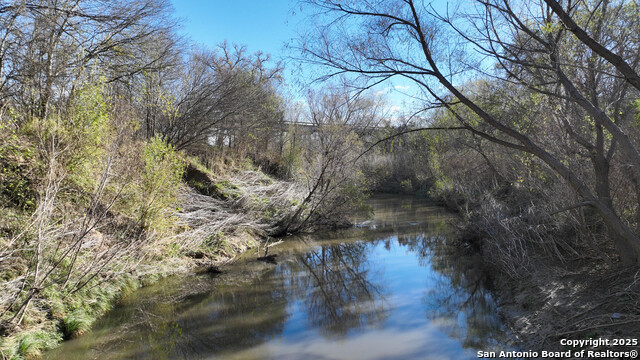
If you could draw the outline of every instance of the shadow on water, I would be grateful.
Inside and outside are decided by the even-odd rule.
[[[250,254],[218,276],[196,275],[169,278],[125,297],[116,308],[95,324],[91,332],[80,338],[69,341],[47,355],[46,359],[276,359],[402,359],[425,358],[454,359],[474,358],[477,350],[501,350],[509,345],[502,342],[505,337],[478,258],[458,254],[451,245],[453,234],[448,223],[456,218],[441,209],[419,200],[403,197],[384,197],[370,200],[375,212],[373,219],[355,218],[356,226],[349,229],[288,238],[286,242],[272,249],[278,253],[278,265],[260,263]]]

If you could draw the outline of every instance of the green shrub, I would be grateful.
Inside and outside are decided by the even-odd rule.
[[[35,331],[37,332],[32,332],[22,335],[18,343],[17,350],[17,355],[26,358],[32,358],[40,356],[43,351],[50,349],[56,346],[62,339],[58,333],[43,331]]]
[[[69,155],[66,160],[66,166],[71,181],[85,191],[93,191],[97,184],[104,169],[109,145],[115,140],[115,130],[110,115],[110,108],[105,100],[106,96],[103,83],[87,84],[75,93],[70,109],[67,120],[62,123],[61,130],[64,134],[64,140],[70,148]]]
[[[6,123],[0,123],[0,196],[5,199],[7,204],[23,210],[32,210],[35,206],[36,192],[33,179],[36,178],[34,169],[38,165],[35,161],[35,154],[33,146],[29,143],[25,137],[15,131],[12,126]]]
[[[143,158],[144,168],[141,177],[141,184],[138,195],[141,197],[139,217],[142,226],[146,229],[162,230],[173,225],[170,215],[177,200],[177,193],[181,183],[185,165],[172,146],[168,144],[160,137],[153,137],[144,145]]]
[[[413,191],[413,183],[411,179],[404,179],[406,180],[402,180],[400,185],[402,190],[403,191],[409,193]]]
[[[65,338],[70,338],[81,335],[86,332],[90,329],[94,319],[91,315],[88,314],[84,308],[78,308],[73,311],[66,316],[63,320],[63,330]]]

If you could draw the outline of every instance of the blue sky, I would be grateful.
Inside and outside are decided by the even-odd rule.
[[[288,56],[295,56],[299,54],[289,53],[284,44],[295,38],[299,32],[304,30],[305,20],[308,21],[308,16],[301,12],[300,6],[297,0],[246,0],[242,1],[222,0],[172,0],[176,16],[182,20],[182,33],[188,37],[194,42],[210,46],[214,46],[226,40],[231,43],[246,45],[250,52],[260,51],[270,54],[274,60],[283,60]],[[400,92],[411,93],[416,89],[414,84],[402,79],[396,79],[391,83],[387,83],[376,86],[374,90],[379,94],[386,94],[388,105],[394,112],[404,108],[403,101],[412,101]],[[285,81],[291,85],[296,82],[295,64],[288,63],[285,67]],[[299,88],[293,89],[289,89],[293,98],[301,98],[303,93]],[[444,3],[435,2],[440,6]]]
[[[299,25],[301,16],[294,16],[293,11],[296,1],[284,0],[267,1],[253,0],[236,1],[226,0],[171,0],[176,12],[176,16],[183,19],[182,25],[184,33],[197,43],[213,46],[226,40],[232,43],[247,45],[248,49],[253,52],[259,50],[270,54],[276,58],[284,56],[284,44],[296,35],[295,27]]]
[[[172,0],[176,16],[181,19],[182,33],[196,43],[212,47],[224,41],[240,45],[245,45],[251,53],[258,51],[271,55],[273,61],[283,61],[285,65],[284,78],[288,85],[287,90],[293,98],[302,99],[304,93],[299,86],[292,86],[300,76],[295,72],[296,66],[284,60],[289,56],[298,56],[284,46],[297,36],[299,30],[303,28],[306,15],[302,14],[297,0],[246,0],[242,1],[220,0]]]

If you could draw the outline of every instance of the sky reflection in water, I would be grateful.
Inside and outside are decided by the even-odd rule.
[[[505,349],[504,334],[492,299],[485,287],[486,280],[477,260],[450,252],[451,232],[446,222],[455,218],[440,209],[412,198],[386,197],[371,200],[375,213],[374,219],[356,219],[358,226],[351,229],[294,237],[270,251],[278,254],[278,266],[257,262],[249,255],[221,276],[197,275],[171,278],[127,296],[117,308],[97,323],[89,334],[69,342],[47,355],[48,359],[308,359],[473,359],[477,350]]]

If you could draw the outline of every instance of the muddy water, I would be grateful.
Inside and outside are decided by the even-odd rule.
[[[486,281],[476,259],[451,252],[453,237],[449,224],[456,218],[437,207],[412,198],[398,197],[380,197],[369,202],[375,211],[372,219],[357,218],[355,228],[289,238],[282,244],[272,247],[269,252],[278,255],[276,265],[255,261],[256,253],[247,255],[220,275],[212,276],[207,274],[172,277],[127,296],[85,336],[66,342],[59,348],[47,354],[46,359],[406,359],[475,359],[477,351],[503,350],[509,346],[496,313],[496,306],[485,286]]]

